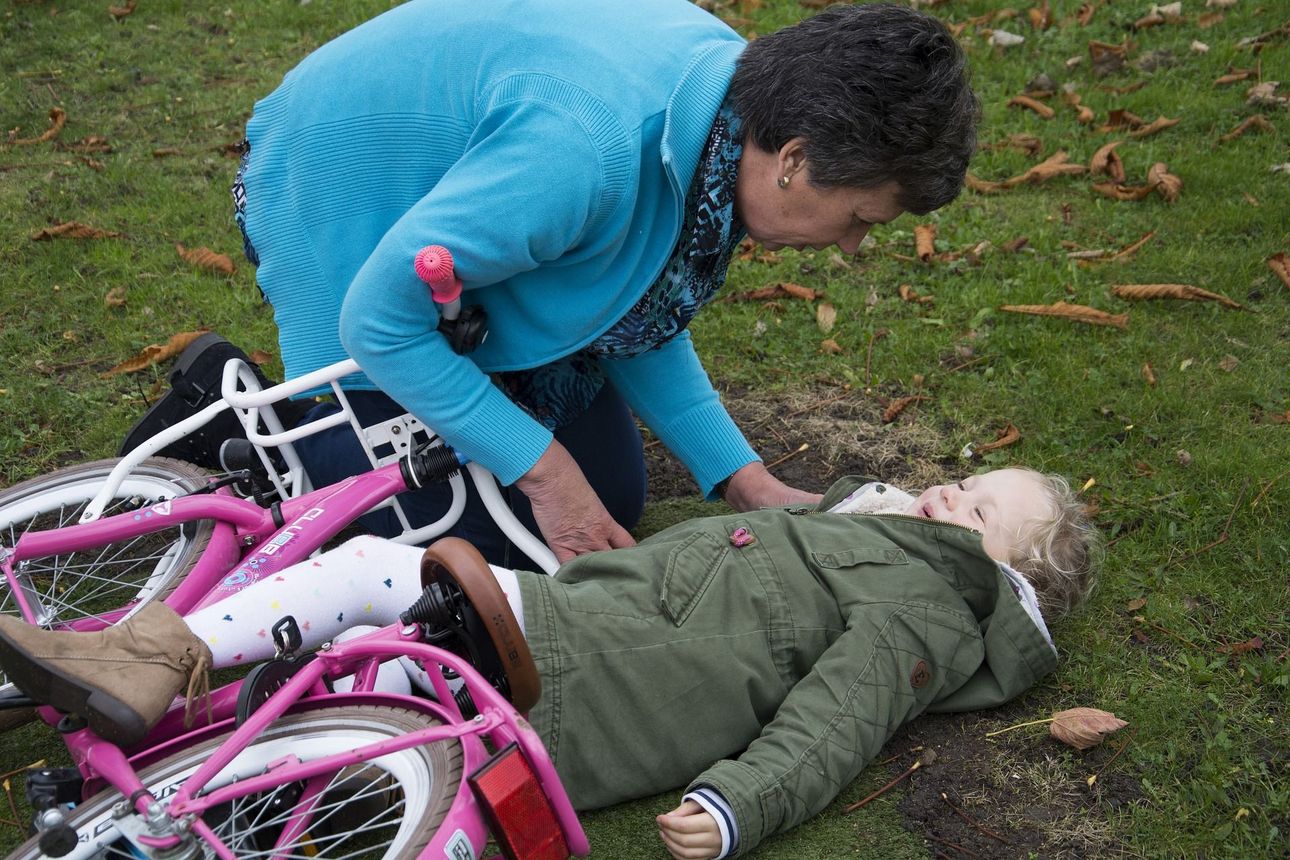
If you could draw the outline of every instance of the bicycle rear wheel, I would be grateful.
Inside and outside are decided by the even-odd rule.
[[[205,519],[87,550],[25,561],[17,568],[19,586],[37,609],[39,623],[45,626],[65,626],[128,606],[133,609],[172,593],[209,544],[215,523]],[[0,543],[11,547],[23,534],[74,525],[118,461],[111,459],[66,467],[0,491]],[[106,507],[105,516],[145,508],[160,501],[197,490],[208,483],[208,474],[196,467],[177,460],[150,458],[138,465]],[[0,577],[0,613],[17,615],[17,603],[7,584]],[[0,675],[0,692],[13,689]]]
[[[444,821],[459,787],[464,766],[461,743],[452,740],[399,751],[323,776],[321,784],[290,783],[210,809],[203,818],[236,857],[278,857],[347,858],[368,860],[416,857]],[[273,724],[207,786],[208,791],[256,776],[292,755],[303,762],[419,730],[436,723],[422,712],[382,705],[329,708],[288,715]],[[69,860],[132,858],[137,856],[117,832],[111,809],[122,797],[114,791],[102,793],[76,809],[67,821],[81,837]],[[140,772],[141,781],[164,802],[226,738],[231,730],[172,755]],[[10,855],[11,860],[34,860],[45,857],[34,838]],[[304,820],[303,833],[279,845],[285,827]],[[209,846],[199,842],[202,856],[215,857]]]

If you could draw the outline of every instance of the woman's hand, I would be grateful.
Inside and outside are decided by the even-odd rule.
[[[588,482],[574,459],[560,443],[553,440],[538,462],[516,482],[516,486],[529,498],[535,520],[546,542],[561,564],[576,556],[595,551],[634,546],[635,542],[631,535],[612,518]]]
[[[793,504],[816,504],[824,497],[820,494],[809,493],[786,485],[770,474],[761,461],[755,461],[742,467],[731,476],[724,497],[727,503],[740,512],[754,510],[765,507],[775,507]]]
[[[693,800],[687,800],[675,809],[656,817],[661,838],[672,857],[687,860],[708,860],[717,856],[721,850],[721,836],[715,819]]]

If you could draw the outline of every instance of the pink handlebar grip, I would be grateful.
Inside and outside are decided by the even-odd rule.
[[[439,303],[447,303],[457,299],[461,292],[461,281],[455,277],[451,252],[447,248],[437,245],[429,245],[418,251],[414,261],[414,267],[417,275],[430,287],[434,300]]]

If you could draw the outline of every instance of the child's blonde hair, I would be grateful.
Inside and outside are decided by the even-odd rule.
[[[1101,537],[1091,520],[1086,506],[1076,496],[1066,479],[1061,476],[1034,472],[1051,506],[1050,516],[1033,518],[1023,527],[1010,565],[1026,577],[1035,589],[1040,608],[1046,619],[1052,621],[1062,617],[1079,605],[1091,592],[1102,553]]]

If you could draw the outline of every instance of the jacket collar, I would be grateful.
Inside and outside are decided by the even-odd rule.
[[[696,168],[715,116],[727,93],[737,59],[745,47],[743,42],[721,41],[699,52],[683,73],[667,104],[660,153],[676,194],[682,199]]]

